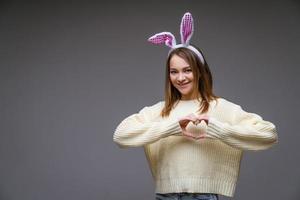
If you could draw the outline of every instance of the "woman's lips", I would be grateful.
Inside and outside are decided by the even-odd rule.
[[[186,84],[178,85],[180,88],[185,88],[189,83],[184,83]]]

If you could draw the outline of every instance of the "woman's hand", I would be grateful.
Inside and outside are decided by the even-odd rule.
[[[190,133],[186,130],[186,126],[187,126],[189,122],[191,122],[195,125],[197,126],[203,119],[208,126],[209,118],[208,116],[203,114],[197,116],[193,113],[179,119],[179,123],[181,128],[182,128],[183,135],[190,138],[197,139],[195,140],[201,139],[206,137],[206,135],[205,133],[198,136],[196,136]]]

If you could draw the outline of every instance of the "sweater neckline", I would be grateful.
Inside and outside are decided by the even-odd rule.
[[[178,100],[178,103],[193,103],[198,102],[198,100],[196,97],[195,99],[183,100]],[[201,101],[200,97],[199,100]]]

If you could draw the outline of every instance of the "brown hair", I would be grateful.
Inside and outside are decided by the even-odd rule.
[[[189,49],[182,47],[179,48],[175,49],[169,54],[166,64],[165,79],[165,105],[160,114],[163,117],[168,117],[173,107],[173,105],[181,99],[181,94],[172,84],[170,78],[170,61],[173,55],[176,55],[184,59],[191,66],[194,78],[194,83],[195,87],[193,92],[193,96],[199,100],[200,96],[202,100],[199,105],[198,113],[204,113],[208,111],[209,107],[209,102],[220,97],[214,95],[213,90],[213,84],[212,75],[204,56],[203,57],[205,62],[203,64],[195,53]],[[193,45],[199,52],[203,55],[200,49]]]

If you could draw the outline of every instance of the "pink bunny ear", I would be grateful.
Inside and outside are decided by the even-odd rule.
[[[181,43],[187,45],[189,45],[189,42],[193,34],[194,29],[193,20],[191,13],[187,12],[188,13],[185,13],[182,19],[180,27]]]
[[[159,44],[166,43],[164,44],[172,48],[176,45],[176,41],[174,35],[172,33],[168,32],[160,32],[162,33],[158,33],[152,36],[148,39],[148,41],[154,44]]]

